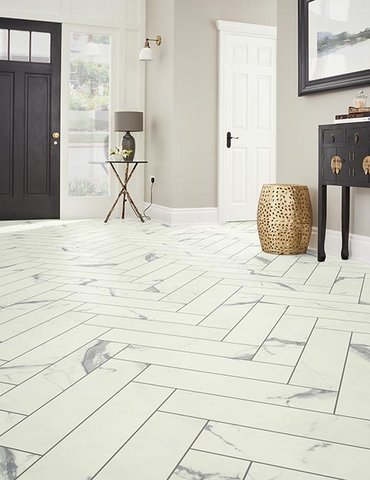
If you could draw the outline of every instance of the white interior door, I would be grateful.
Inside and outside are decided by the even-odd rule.
[[[264,183],[275,182],[276,172],[276,27],[218,21],[218,27],[220,31],[219,90],[219,203],[220,222],[251,220],[256,219],[257,206],[261,187]],[[227,147],[227,132],[233,137],[230,148]]]

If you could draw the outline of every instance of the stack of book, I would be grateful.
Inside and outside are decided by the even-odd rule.
[[[335,115],[335,118],[334,123],[342,123],[357,122],[361,122],[370,121],[370,107],[363,107],[359,108],[350,106],[348,109],[348,113],[346,114],[341,114]]]

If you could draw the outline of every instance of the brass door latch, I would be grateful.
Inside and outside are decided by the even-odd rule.
[[[338,175],[342,169],[343,161],[338,155],[334,155],[331,159],[331,169],[333,173],[334,174]]]
[[[365,175],[370,175],[370,156],[366,156],[363,160],[363,168]]]

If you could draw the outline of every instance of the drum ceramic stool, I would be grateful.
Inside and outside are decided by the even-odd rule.
[[[310,239],[312,227],[312,209],[309,192],[307,186],[287,184],[267,184],[262,187],[259,201],[257,218],[258,232],[262,249],[265,253],[282,254],[299,254],[306,253]]]

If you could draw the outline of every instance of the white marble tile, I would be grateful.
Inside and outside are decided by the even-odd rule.
[[[183,415],[236,425],[244,426],[262,430],[282,433],[316,440],[359,447],[366,449],[370,449],[370,437],[368,433],[370,428],[370,421],[336,416],[330,414],[266,404],[199,393],[178,390],[162,405],[161,411]]]
[[[370,323],[370,315],[367,313],[356,312],[350,311],[343,311],[341,308],[335,309],[320,308],[318,311],[318,308],[311,306],[290,306],[286,312],[292,315],[311,316],[319,316],[320,318],[324,318],[338,320],[343,320],[353,322],[366,322]]]
[[[159,301],[165,295],[159,293],[154,290],[144,291],[126,290],[121,288],[103,287],[97,287],[92,284],[87,285],[64,285],[58,288],[57,291],[63,291],[73,293],[90,294],[100,296],[108,296],[112,297],[133,299],[144,300],[152,300]],[[147,288],[149,287],[147,284]]]
[[[251,310],[262,297],[261,295],[251,295],[239,290],[221,305],[201,322],[200,325],[221,328],[225,328],[230,330],[237,325],[242,318]]]
[[[56,444],[103,404],[147,367],[141,363],[124,362],[111,359],[78,382],[70,388],[35,412],[22,422],[0,437],[0,444],[9,447],[27,451],[32,451],[39,454],[43,454]]]
[[[155,413],[136,434],[128,444],[124,445],[102,471],[96,475],[95,480],[111,480],[117,478],[137,478],[141,480],[163,480],[169,477],[181,459],[204,426],[206,421],[162,413]]]
[[[332,287],[340,271],[340,267],[334,266],[329,265],[324,263],[319,263],[314,271],[305,284],[309,285],[324,286],[322,287],[328,286]]]
[[[301,438],[284,434],[213,422],[210,422],[194,444],[194,448],[258,462],[271,464],[280,467],[326,476],[347,480],[359,480],[370,468],[370,456],[367,449],[359,448],[310,439]]]
[[[196,271],[190,270],[187,267],[171,277],[156,284],[155,287],[160,293],[164,293],[169,294],[182,287],[193,280],[202,275],[203,272]]]
[[[36,462],[39,458],[39,456],[32,453],[24,452],[7,448],[8,447],[0,446],[0,480],[10,480],[18,478],[24,471]]]
[[[141,382],[197,392],[209,393],[213,395],[231,397],[264,403],[331,413],[334,411],[337,396],[337,392],[317,389],[313,389],[265,381],[233,377],[220,374],[208,373],[154,365],[152,365],[136,378],[136,382]]]
[[[361,480],[368,467],[361,456],[369,451],[369,375],[367,357],[370,333],[370,302],[368,281],[370,266],[333,258],[319,265],[314,255],[280,256],[261,253],[255,222],[167,227],[155,222],[111,220],[107,225],[99,219],[69,222],[51,221],[14,223],[11,231],[0,227],[0,246],[4,257],[0,263],[0,433],[11,442],[0,456],[0,478],[3,458],[12,460],[10,448],[45,454],[19,478],[89,480],[104,474],[110,480],[122,477],[159,479],[204,477],[237,480],[316,480]],[[193,421],[203,423],[210,418],[219,422],[233,422],[244,435],[237,452],[225,452],[232,442],[202,453],[191,446],[199,431],[183,444],[175,437],[190,428]],[[155,409],[173,392],[167,403],[177,412],[154,426]],[[176,435],[168,434],[178,417],[181,427]],[[79,315],[75,325],[62,321],[68,315]],[[253,461],[248,472],[235,468]],[[120,470],[120,460],[133,473]],[[12,476],[4,465],[4,480]],[[291,376],[301,384],[287,383]],[[316,319],[315,331],[308,337]]]
[[[171,335],[167,335],[150,332],[142,332],[130,330],[113,329],[99,337],[103,340],[113,342],[121,342],[125,344],[153,347],[163,349],[174,350],[180,352],[190,352],[220,357],[232,358],[238,360],[249,360],[258,348],[254,346],[226,343],[210,340],[183,337]]]
[[[345,276],[340,272],[334,283],[330,293],[335,295],[339,295],[342,297],[338,297],[339,302],[343,296],[350,296],[348,295],[354,296],[358,299],[360,295],[363,284],[364,279],[364,275],[347,275]]]
[[[63,314],[31,329],[20,334],[0,344],[0,359],[10,360],[61,334],[91,318],[88,314],[82,314],[78,312],[67,312]]]
[[[26,380],[77,349],[99,336],[104,334],[108,328],[79,325],[44,343],[27,352],[8,362],[0,367],[0,381],[18,384]]]
[[[203,315],[208,315],[214,311],[222,304],[230,298],[239,288],[234,286],[220,285],[215,285],[200,295],[181,309],[182,312]]]
[[[365,276],[360,298],[360,303],[367,304],[365,305],[370,305],[370,275],[368,272]]]
[[[44,306],[43,306],[35,311],[30,312],[19,317],[10,322],[7,322],[0,325],[0,338],[2,342],[23,332],[32,329],[32,328],[75,308],[76,307],[76,303],[65,300],[60,300]]]
[[[224,336],[228,333],[228,329],[211,328],[201,325],[202,326],[197,326],[159,321],[128,318],[104,315],[97,315],[86,323],[86,324],[129,330],[157,333],[175,336],[195,338],[221,341]]]
[[[263,269],[264,272],[271,273],[282,276],[295,264],[299,257],[295,255],[281,255],[283,256],[278,256],[270,263]]]
[[[145,275],[139,277],[136,282],[140,283],[157,282],[166,281],[164,280],[171,279],[175,275],[185,270],[186,268],[185,266],[177,264],[173,262],[161,268],[155,270]],[[136,275],[136,270],[135,273]]]
[[[340,390],[336,412],[338,414],[370,419],[370,334],[366,334],[354,333],[352,338],[342,384]]]
[[[311,299],[313,300],[298,298],[293,298],[278,296],[266,295],[262,301],[269,304],[276,304],[289,306],[310,307],[315,308],[318,316],[327,316],[322,310],[344,311],[357,314],[358,313],[366,313],[369,319],[370,314],[370,305],[360,304],[349,302],[338,302],[335,298],[337,296],[332,295],[333,300],[329,301]],[[350,299],[354,297],[346,297]]]
[[[149,347],[130,346],[116,356],[125,360],[142,362],[150,364],[177,367],[192,370],[223,374],[237,377],[250,378],[280,382],[287,382],[290,376],[292,371],[291,367],[253,362],[241,359],[239,360],[218,357],[194,353],[188,353]]]
[[[255,463],[253,463],[245,479],[246,480],[338,480],[331,477],[318,475],[301,472],[294,470],[290,470],[267,465]]]
[[[289,277],[290,278],[294,278],[301,279],[305,281],[308,279],[313,272],[317,265],[317,263],[311,262],[301,262],[297,261],[297,262],[293,264],[285,274],[282,279],[282,282],[284,282],[284,277],[285,275]]]
[[[94,340],[34,376],[0,397],[0,409],[20,412],[27,415],[30,414],[77,382],[103,364],[124,348],[126,345],[98,340]]]
[[[323,293],[315,291],[304,291],[301,288],[299,291],[295,291],[291,288],[276,288],[275,284],[271,283],[269,287],[264,286],[263,288],[250,286],[244,288],[245,291],[251,294],[255,294],[266,295],[272,298],[275,296],[280,297],[287,297],[292,300],[308,300],[334,302],[339,301],[343,303],[358,304],[358,298],[354,296],[339,296],[327,293]],[[314,287],[316,291],[316,289],[321,287]],[[321,292],[324,288],[326,287],[322,287]],[[308,285],[307,288],[311,288]],[[281,284],[277,285],[280,286]]]
[[[210,288],[217,283],[217,280],[203,277],[196,278],[177,290],[165,297],[164,301],[171,302],[188,304],[204,292]]]
[[[197,325],[204,317],[199,315],[180,313],[182,312],[169,312],[160,310],[154,310],[137,307],[128,307],[128,308],[117,306],[90,303],[86,303],[77,308],[76,310],[93,314],[111,315],[112,316],[133,318],[139,320],[150,320],[191,325]]]
[[[12,306],[16,306],[22,304],[23,302],[27,302],[30,298],[34,299],[38,295],[48,291],[56,288],[61,285],[51,282],[43,282],[14,292],[0,298],[0,307]]]
[[[323,318],[319,318],[317,322],[316,327],[321,329],[336,330],[351,332],[366,333],[370,334],[370,321],[369,323],[353,321],[340,320]]]
[[[54,480],[79,480],[92,478],[130,438],[172,392],[172,389],[136,384],[132,383],[120,391],[75,430],[72,432],[23,475],[24,480],[38,480],[50,478]],[[133,470],[129,478],[136,478]],[[118,476],[113,478],[122,478],[119,471]],[[135,454],[136,458],[140,457],[141,455]]]
[[[338,391],[347,354],[351,334],[347,332],[319,329],[313,331],[291,378],[289,383],[308,387],[332,390]]]
[[[169,480],[197,480],[201,479],[214,480],[243,480],[250,464],[249,462],[235,458],[212,454],[212,453],[190,450],[182,460]]]
[[[4,285],[9,284],[13,282],[17,282],[18,283],[19,281],[29,277],[33,277],[35,279],[40,275],[44,273],[46,269],[44,268],[37,268],[33,266],[33,267],[14,272],[10,272],[6,275],[3,271],[2,273],[2,277],[0,279],[0,285]]]
[[[25,418],[25,416],[17,413],[14,413],[10,411],[0,411],[0,434],[2,434],[14,426],[18,423]],[[1,469],[0,472],[1,474]]]
[[[165,300],[158,301],[129,298],[123,298],[100,295],[84,294],[77,293],[69,296],[69,300],[84,303],[91,303],[121,307],[133,307],[151,309],[156,309],[166,311],[175,312],[185,305],[181,303],[176,303],[168,301],[168,297],[165,297]]]
[[[316,322],[316,318],[299,316],[284,315],[261,346],[253,359],[257,361],[282,364],[295,366],[306,344],[308,338]]]
[[[255,345],[261,345],[268,336],[286,310],[285,306],[263,304],[259,303],[247,314],[225,339],[226,342],[245,343]]]

